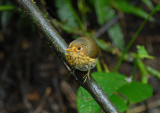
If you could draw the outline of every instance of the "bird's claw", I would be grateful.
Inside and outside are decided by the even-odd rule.
[[[86,82],[87,78],[90,80],[90,74],[89,76],[90,72],[90,69],[84,77],[83,75],[84,80],[83,84]]]

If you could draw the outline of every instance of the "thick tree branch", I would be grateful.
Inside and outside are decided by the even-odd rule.
[[[53,47],[59,56],[59,57],[67,66],[69,71],[70,71],[69,69],[71,69],[70,66],[67,65],[68,64],[65,59],[65,50],[68,46],[66,43],[53,27],[45,17],[39,9],[32,0],[17,0],[17,2],[26,14],[32,18],[39,29],[43,34],[44,36]],[[112,104],[107,96],[100,86],[98,85],[92,77],[91,76],[89,81],[87,78],[87,80],[83,85],[84,78],[83,80],[83,76],[87,73],[86,72],[82,72],[78,70],[75,71],[75,75],[77,79],[77,80],[81,86],[85,88],[93,97],[105,112],[119,113],[119,112],[113,104]]]

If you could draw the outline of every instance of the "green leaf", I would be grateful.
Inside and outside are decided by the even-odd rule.
[[[81,87],[79,87],[77,94],[77,101],[78,113],[98,113],[100,111],[100,107],[90,94],[83,88]]]
[[[109,4],[108,0],[94,0],[94,7],[96,12],[97,18],[99,24],[102,25],[108,21],[109,20],[113,18],[115,14],[115,12]]]
[[[16,8],[12,5],[1,5],[0,7],[0,11],[5,11],[14,10]]]
[[[153,91],[152,87],[148,84],[143,84],[139,82],[134,82],[127,84],[120,88],[118,91],[120,93],[124,96],[131,102],[135,103],[140,102],[149,98],[153,95]]]
[[[124,48],[124,37],[120,26],[117,22],[117,24],[113,25],[108,31],[109,36],[113,43],[114,44],[120,49],[123,50]]]
[[[138,58],[142,59],[146,58],[153,59],[154,57],[149,55],[147,51],[144,46],[136,45],[138,46],[136,46],[138,50],[137,51]]]
[[[124,100],[124,98],[123,100],[120,96],[113,94],[110,98],[111,100],[118,109],[120,109],[121,112],[123,112],[127,110],[128,108],[127,104]]]
[[[96,73],[92,73],[92,74],[95,79],[107,94],[109,96],[111,96],[111,98],[115,104],[119,109],[121,111],[123,111],[127,109],[127,108],[124,101],[120,97],[113,95],[115,96],[112,96],[114,92],[115,92],[121,87],[127,83],[125,79],[125,76],[121,74],[115,73],[110,73],[98,72],[94,72]],[[78,112],[81,113],[98,113],[100,111],[100,107],[92,97],[84,88],[80,87],[78,90],[77,96],[77,100]],[[120,102],[117,102],[118,101]]]
[[[160,11],[160,4],[158,4],[156,8],[157,11]]]
[[[73,27],[69,25],[61,23],[62,22],[55,20],[57,19],[53,19],[54,24],[55,26],[60,28],[69,33],[71,33],[75,34],[73,33],[78,34],[82,34],[82,31],[78,28],[74,28],[74,32],[73,29]]]
[[[132,5],[127,2],[127,1],[124,0],[122,1],[123,0],[119,1],[116,2],[118,6],[118,8],[121,8],[119,9],[125,13],[133,14],[142,18],[146,19],[149,15],[148,13],[147,13],[143,10],[142,9]],[[152,17],[148,20],[153,21],[154,21],[154,18]]]
[[[71,26],[74,30],[74,28],[78,27],[78,25],[76,21],[76,19],[74,15],[72,10],[74,10],[70,8],[70,4],[72,7],[71,1],[69,0],[57,0],[55,1],[58,15],[62,22],[63,21],[67,26]]]
[[[108,73],[102,72],[94,72],[96,73],[92,73],[92,74],[94,78],[98,83],[104,90],[107,94],[109,96],[111,96],[113,92],[117,91],[120,87],[126,84],[128,82],[125,80],[125,76],[121,74],[112,72]]]
[[[96,39],[96,41],[99,47],[103,50],[105,50],[109,48],[110,46],[108,43],[103,40],[99,39]]]
[[[150,9],[153,9],[154,7],[151,1],[152,0],[142,0],[143,3],[147,5]]]

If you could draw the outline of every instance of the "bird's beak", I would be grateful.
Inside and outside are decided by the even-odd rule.
[[[67,51],[74,51],[71,49],[64,49]]]

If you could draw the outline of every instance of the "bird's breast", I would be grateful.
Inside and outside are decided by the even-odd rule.
[[[69,63],[70,65],[79,70],[83,71],[87,71],[95,67],[97,62],[97,59],[91,58],[87,56],[78,54],[77,52],[67,52],[66,55],[66,59]]]

